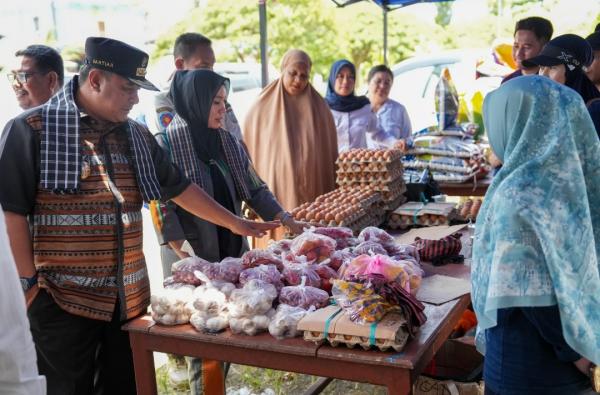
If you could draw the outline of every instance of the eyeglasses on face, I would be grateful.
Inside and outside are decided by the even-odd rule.
[[[34,72],[12,72],[7,74],[7,77],[10,83],[13,83],[18,82],[21,84],[25,84],[29,78],[33,75],[38,74],[45,74],[45,72],[36,71]]]

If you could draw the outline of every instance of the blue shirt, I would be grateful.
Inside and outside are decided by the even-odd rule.
[[[589,379],[578,370],[573,362],[581,358],[566,342],[562,333],[560,318],[558,307],[555,305],[546,307],[499,308],[497,317],[498,325],[486,330],[486,352],[484,364],[484,379],[487,388],[498,394],[507,395],[575,395],[591,387]]]
[[[406,108],[401,104],[389,98],[379,109],[376,114],[377,118],[377,138],[380,140],[376,142],[374,136],[368,136],[368,146],[374,148],[391,148],[398,139],[410,140],[412,133],[412,126]],[[381,136],[392,137],[383,142]]]

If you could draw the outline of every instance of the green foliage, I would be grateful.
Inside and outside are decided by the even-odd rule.
[[[330,0],[269,0],[267,4],[268,61],[275,66],[279,65],[286,51],[293,48],[304,49],[313,59],[313,74],[318,73],[326,78],[332,63],[338,59],[347,58],[356,65],[358,72],[357,84],[362,85],[369,68],[383,62],[383,23],[382,10],[370,2],[361,2],[345,8],[336,8]],[[451,21],[452,2],[438,2],[436,22],[417,17],[401,9],[388,13],[388,63],[392,65],[416,54],[434,53],[441,50],[460,48],[483,48],[491,45],[498,39],[511,39],[515,21],[526,16],[539,15],[552,19],[557,35],[569,32],[587,36],[600,21],[600,16],[592,12],[582,12],[581,18],[556,18],[562,9],[568,10],[572,5],[569,0],[486,0],[490,13],[467,23]],[[157,40],[153,59],[171,53],[175,37],[186,31],[200,32],[213,40],[218,61],[247,62],[260,62],[258,8],[256,0],[207,0],[191,10],[187,17],[175,23],[170,30]],[[498,3],[502,9],[498,17]],[[594,8],[588,4],[588,10]]]
[[[452,2],[442,2],[436,3],[437,13],[435,20],[436,24],[444,27],[450,24],[452,16]]]

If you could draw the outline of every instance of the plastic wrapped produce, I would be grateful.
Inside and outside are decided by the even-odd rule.
[[[256,335],[256,334],[267,330],[270,322],[270,318],[265,315],[258,315],[252,317],[230,318],[229,323],[231,330],[234,334],[238,334],[243,333],[247,335],[252,336]]]
[[[218,315],[210,315],[203,311],[195,311],[190,318],[190,323],[196,330],[205,332],[215,333],[219,332],[225,329],[229,326],[229,322],[228,318],[224,312]]]
[[[202,283],[201,280],[194,275],[194,271],[203,271],[204,267],[210,263],[203,259],[198,257],[189,257],[173,263],[171,269],[174,281],[176,282],[185,283],[198,286]]]
[[[283,270],[283,265],[279,256],[272,253],[268,251],[255,249],[246,252],[242,257],[242,263],[243,269],[253,268],[262,265],[273,265],[279,270]]]
[[[283,239],[276,242],[271,242],[267,248],[267,252],[268,251],[272,253],[276,256],[280,256],[284,253],[290,251],[292,240],[287,239]]]
[[[332,269],[327,263],[322,263],[315,266],[315,270],[318,274],[321,279],[321,284],[320,288],[325,291],[329,293],[331,292],[332,284],[331,280],[338,278],[338,274],[336,270]]]
[[[313,287],[320,288],[321,286],[321,278],[316,270],[316,265],[304,263],[299,263],[295,264],[287,264],[286,265],[282,273],[285,284],[292,286],[301,284],[303,278],[305,278],[306,284]]]
[[[304,277],[300,285],[283,287],[281,291],[279,297],[280,302],[295,307],[300,307],[304,309],[308,309],[312,306],[316,309],[326,306],[329,299],[329,294],[324,290],[310,286],[305,285],[305,280]]]
[[[272,307],[273,300],[277,297],[278,292],[272,284],[256,279],[252,279],[241,288],[235,290],[231,293],[228,308],[230,318],[236,318],[260,315],[266,314]]]
[[[357,246],[352,250],[355,255],[360,255],[367,254],[365,255],[382,254],[387,254],[386,249],[380,244],[374,241],[363,241]]]
[[[334,285],[332,291],[333,296],[337,303],[344,311],[353,322],[360,324],[369,324],[380,321],[386,313],[392,310],[393,306],[388,303],[383,297],[375,293],[373,289],[366,284],[341,280],[334,280]]]
[[[283,286],[282,278],[281,274],[277,268],[273,265],[261,265],[259,266],[243,270],[240,274],[239,279],[239,283],[243,286],[251,280],[256,279],[261,280],[268,283],[273,285],[279,291]]]
[[[154,321],[164,325],[174,325],[183,324],[189,322],[190,317],[194,311],[191,301],[192,301],[193,291],[194,287],[190,285],[172,289],[162,289],[159,293],[151,295],[151,314]]]
[[[393,244],[395,242],[395,238],[382,229],[376,227],[367,227],[362,230],[358,236],[358,240],[362,243],[362,242],[371,241],[385,246],[389,244]]]
[[[338,250],[333,253],[332,254],[328,263],[331,268],[337,271],[344,263],[352,260],[355,256],[348,248],[343,250]]]
[[[336,248],[336,241],[330,237],[310,232],[305,232],[293,240],[291,247],[291,251],[297,256],[305,256],[309,262],[321,262],[329,258]]]
[[[387,281],[397,281],[404,287],[408,287],[409,279],[409,275],[405,269],[405,265],[399,263],[387,256],[378,254],[373,256],[366,255],[362,255],[352,260],[345,268],[342,278],[348,280],[361,277],[370,274],[378,274],[384,276]]]
[[[199,286],[194,290],[193,297],[193,305],[196,310],[204,312],[211,316],[219,314],[225,306],[227,302],[227,296],[217,288],[210,286]]]
[[[302,308],[291,306],[286,304],[280,304],[277,308],[276,312],[269,325],[268,328],[271,335],[279,339],[296,337],[302,335],[302,331],[298,331],[297,327],[298,323],[308,312]]]
[[[224,259],[220,262],[207,264],[203,267],[202,272],[211,280],[218,280],[227,282],[232,283],[237,283],[239,280],[239,276],[242,270],[242,259],[238,258],[229,257]]]

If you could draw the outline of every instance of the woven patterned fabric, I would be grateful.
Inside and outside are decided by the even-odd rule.
[[[42,111],[42,120],[44,132],[41,136],[41,185],[46,189],[54,191],[69,192],[76,191],[80,188],[81,166],[82,162],[80,145],[81,136],[80,113],[74,99],[74,94],[77,89],[78,80],[76,75],[70,82],[44,105]],[[160,199],[160,188],[146,138],[149,133],[135,121],[129,120],[127,124],[127,134],[132,155],[135,174],[143,197],[147,201]]]
[[[122,128],[106,135],[104,146],[110,153],[104,152],[100,144],[100,138],[107,130],[94,130],[81,123],[79,128],[81,160],[80,165],[89,169],[83,173],[77,190],[72,193],[56,194],[39,184],[32,218],[34,262],[39,274],[39,284],[51,294],[59,306],[70,313],[94,319],[110,321],[120,289],[125,296],[124,305],[127,318],[135,317],[147,309],[150,293],[147,271],[142,249],[142,196],[133,166],[129,158],[129,140],[126,131]],[[39,116],[27,120],[36,133],[43,134],[42,120]],[[122,242],[123,249],[123,267],[119,270],[119,246]],[[109,159],[112,163],[114,177],[108,178]],[[118,237],[118,226],[122,226],[122,241]],[[122,211],[119,216],[116,201],[120,203]]]
[[[179,166],[190,180],[204,189],[206,184],[205,180],[199,165],[200,160],[197,155],[194,148],[190,129],[185,120],[176,114],[166,131],[168,138],[173,162]],[[245,163],[250,161],[244,161],[242,157],[242,151],[238,142],[230,133],[222,129],[218,131],[221,142],[221,145],[225,154],[225,159],[230,170],[233,178],[236,190],[242,200],[246,201],[252,198],[245,180],[245,175],[249,170]]]

